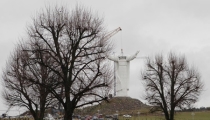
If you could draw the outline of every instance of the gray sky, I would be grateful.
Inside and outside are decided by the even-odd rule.
[[[199,100],[195,105],[197,107],[210,107],[210,87],[207,86],[210,85],[210,73],[209,75],[210,69],[210,27],[210,0],[133,0],[60,0],[0,0],[0,33],[1,37],[0,42],[0,68],[5,67],[6,61],[11,53],[14,49],[15,45],[20,39],[26,35],[26,27],[31,21],[32,16],[38,11],[46,5],[54,5],[56,4],[68,6],[70,9],[78,3],[91,8],[95,13],[95,11],[104,18],[107,30],[112,30],[118,27],[122,27],[122,31],[111,38],[114,42],[116,46],[115,53],[120,55],[120,50],[122,47],[126,55],[134,54],[137,50],[141,50],[137,57],[142,57],[147,56],[151,57],[158,53],[161,53],[166,56],[171,51],[185,55],[188,63],[198,69],[200,73],[205,86]],[[143,90],[139,75],[144,68],[144,59],[136,59],[131,61],[130,76],[130,88],[129,95],[134,98],[141,99],[142,101]],[[8,108],[2,104],[4,102],[0,102],[0,115]],[[16,114],[18,114],[16,109],[14,109]],[[0,70],[1,75],[1,68]]]

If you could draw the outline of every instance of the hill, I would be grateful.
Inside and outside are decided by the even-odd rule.
[[[130,115],[138,114],[138,112],[142,114],[143,113],[147,113],[149,111],[150,107],[142,103],[140,100],[131,98],[129,97],[114,97],[110,99],[109,100],[108,102],[104,101],[97,105],[95,105],[83,108],[75,111],[75,114],[86,115],[93,115],[97,113],[105,115],[118,114],[120,115],[125,114],[132,114]]]

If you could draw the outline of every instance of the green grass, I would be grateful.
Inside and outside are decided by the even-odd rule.
[[[194,117],[192,116],[192,112],[180,112],[176,113],[175,118],[175,120],[210,120],[210,111],[204,111],[202,112],[194,112]],[[139,115],[139,118],[138,116],[134,116],[128,119],[129,118],[125,118],[121,116],[118,118],[121,120],[165,120],[164,115]]]
[[[192,112],[181,112],[176,114],[175,117],[177,120],[194,120],[192,119],[197,120],[210,120],[210,111],[205,111],[207,112],[194,112],[193,111],[194,115],[193,117]]]

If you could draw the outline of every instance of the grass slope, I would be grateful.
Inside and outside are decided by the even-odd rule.
[[[143,113],[148,111],[150,107],[142,103],[140,100],[131,98],[129,97],[115,97],[110,99],[109,98],[109,102],[106,102],[104,101],[97,105],[87,107],[80,110],[75,111],[76,114],[87,115],[93,115],[97,113],[104,114],[102,115],[107,115],[116,114],[117,113],[121,115],[124,114],[137,114],[139,112]]]

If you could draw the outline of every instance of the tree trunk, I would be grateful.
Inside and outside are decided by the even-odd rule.
[[[67,107],[65,111],[64,120],[72,120],[73,110],[74,112],[73,108],[69,107]]]
[[[42,101],[39,103],[41,104],[40,107],[39,120],[43,120],[45,111],[45,103],[46,102]]]
[[[167,110],[168,109],[164,110],[165,119],[168,120],[170,120],[169,115]]]
[[[172,109],[170,115],[170,120],[174,120],[174,109]]]

